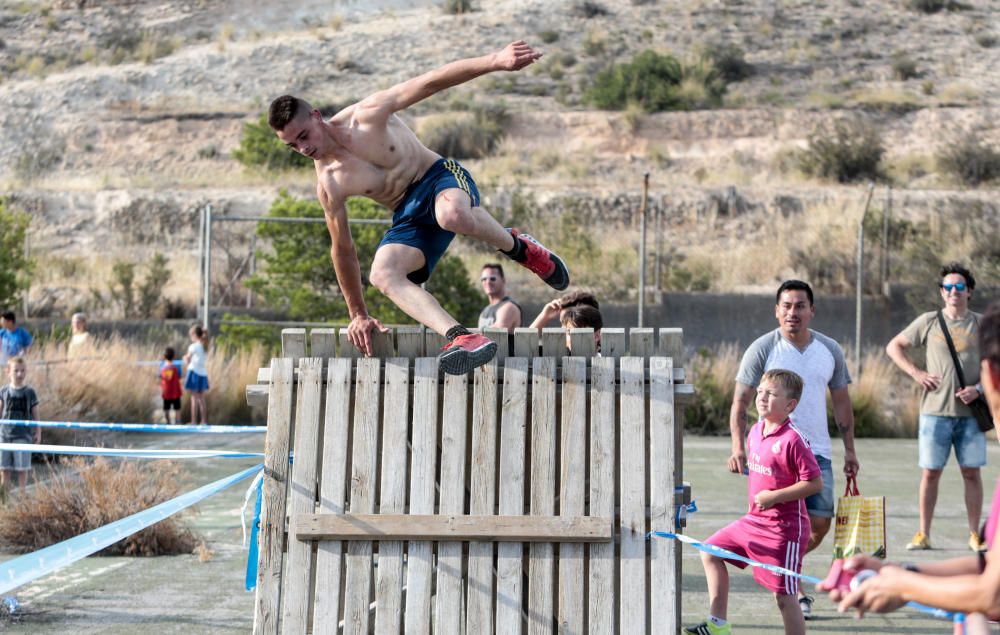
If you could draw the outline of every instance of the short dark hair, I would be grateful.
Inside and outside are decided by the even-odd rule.
[[[800,375],[792,371],[783,369],[772,369],[765,372],[761,380],[762,382],[766,380],[774,383],[782,388],[790,399],[799,400],[803,390],[804,382]]]
[[[574,328],[592,328],[597,331],[603,328],[603,319],[599,310],[592,306],[584,304],[578,304],[561,310],[560,315],[560,321],[562,325],[572,324]]]
[[[494,269],[498,271],[500,278],[505,279],[505,274],[502,265],[498,263],[487,263],[482,266],[482,269]]]
[[[307,102],[291,95],[283,95],[273,100],[270,105],[268,116],[268,122],[271,128],[276,131],[281,131],[301,112],[308,112],[312,109]]]
[[[940,271],[939,277],[943,279],[946,276],[950,274],[957,274],[963,276],[967,286],[970,291],[975,288],[975,280],[970,271],[957,262],[953,262],[943,265]]]
[[[814,303],[814,297],[813,292],[809,284],[801,280],[791,279],[783,282],[779,287],[776,294],[776,305],[780,303],[780,297],[783,292],[788,291],[793,291],[798,290],[807,292],[806,293],[811,307]]]
[[[11,321],[12,322],[16,322],[15,312],[11,311],[7,311],[0,315],[0,317],[1,317],[5,320]]]
[[[175,356],[175,350],[171,347],[167,347],[164,352],[164,359],[170,361],[174,360]]]
[[[594,294],[588,291],[576,290],[565,294],[559,298],[560,308],[564,310],[576,306],[589,306],[599,310],[599,304]]]
[[[994,301],[986,310],[979,322],[979,348],[982,358],[987,360],[995,367],[1000,369],[1000,301]]]

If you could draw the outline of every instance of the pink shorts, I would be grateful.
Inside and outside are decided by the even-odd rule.
[[[791,570],[797,573],[801,572],[802,559],[807,548],[810,532],[808,518],[796,523],[757,519],[747,515],[721,529],[704,542],[753,560]],[[777,574],[759,567],[753,567],[753,573],[755,581],[765,588],[779,594],[793,595],[798,593],[799,581],[797,577]],[[748,567],[746,563],[730,560],[723,560],[729,564],[742,569]]]

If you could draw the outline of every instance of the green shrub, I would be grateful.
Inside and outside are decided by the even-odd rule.
[[[745,52],[735,44],[729,43],[719,43],[706,48],[703,54],[712,64],[722,77],[725,82],[736,82],[744,80],[753,75],[753,67],[745,59]]]
[[[585,101],[601,109],[620,110],[631,104],[635,104],[648,112],[680,110],[719,105],[725,90],[725,81],[709,59],[702,58],[685,67],[674,57],[646,50],[636,56],[631,62],[614,65],[598,73],[584,95]]]
[[[592,0],[579,0],[572,5],[570,9],[570,14],[576,17],[587,19],[608,15],[609,11],[605,6]]]
[[[799,155],[799,167],[807,174],[836,181],[842,183],[882,178],[881,163],[886,150],[877,128],[860,120],[840,120],[831,125],[821,126],[808,137],[808,148]]]
[[[224,314],[218,337],[214,340],[218,346],[234,350],[256,350],[259,346],[267,359],[279,355],[281,348],[280,329],[268,324],[257,325],[227,324],[228,321],[256,321],[255,317],[228,313]]]
[[[939,12],[943,10],[954,11],[962,10],[969,7],[955,0],[907,0],[907,6],[912,10],[930,14]]]
[[[420,126],[421,138],[427,147],[444,156],[460,159],[471,158],[481,158],[489,155],[503,135],[508,118],[505,107],[501,105],[473,107],[472,112],[459,114],[449,113],[430,117]]]
[[[546,30],[539,33],[539,37],[542,42],[546,44],[550,44],[555,42],[559,40],[560,35],[558,31],[552,30]]]
[[[949,174],[965,185],[976,186],[1000,177],[1000,152],[994,147],[984,142],[981,137],[974,133],[969,133],[950,142],[941,150],[937,157],[938,166],[943,171]]]
[[[892,71],[894,77],[901,81],[905,81],[920,76],[915,61],[904,53],[897,53],[893,55],[892,64]]]
[[[273,171],[287,170],[297,168],[312,167],[313,163],[311,159],[291,150],[280,141],[267,122],[267,115],[263,113],[256,122],[249,122],[244,125],[239,147],[232,152],[232,156],[243,165],[249,167],[258,167]]]
[[[0,306],[20,306],[22,294],[30,285],[31,275],[34,269],[34,261],[25,254],[25,239],[32,218],[26,213],[11,209],[6,199],[0,196]]]
[[[471,12],[475,10],[471,0],[445,0],[442,6],[442,11],[447,14],[452,15],[462,14]]]

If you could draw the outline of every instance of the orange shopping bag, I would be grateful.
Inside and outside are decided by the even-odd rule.
[[[885,500],[883,496],[872,497],[860,496],[855,476],[849,476],[844,496],[838,499],[835,520],[834,549],[834,558],[846,558],[859,553],[871,555],[880,558],[886,558],[885,509]]]

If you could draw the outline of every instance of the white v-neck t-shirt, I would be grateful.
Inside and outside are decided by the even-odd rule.
[[[829,459],[832,453],[826,406],[826,391],[842,388],[851,383],[842,349],[836,341],[820,333],[810,330],[812,338],[804,350],[800,350],[782,335],[779,328],[753,341],[744,354],[735,381],[755,389],[768,369],[783,369],[793,371],[802,377],[804,384],[802,397],[790,417],[796,428],[805,436],[814,454]]]

